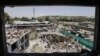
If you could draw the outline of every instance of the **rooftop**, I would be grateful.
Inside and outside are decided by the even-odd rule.
[[[14,21],[14,24],[30,24],[39,23],[43,23],[48,24],[49,22],[48,21],[40,22],[36,20],[37,21]]]
[[[6,29],[6,35],[7,43],[12,44],[15,42],[20,38],[21,38],[26,34],[30,32],[30,30],[26,29]]]
[[[53,35],[64,36],[66,36],[61,33],[57,32],[53,32],[47,31],[49,32],[43,32],[39,33],[40,37],[42,35],[51,35],[49,34]]]

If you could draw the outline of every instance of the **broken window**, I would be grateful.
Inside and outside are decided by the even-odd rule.
[[[17,47],[17,42],[16,42],[12,44],[11,47],[12,51],[14,51]]]
[[[22,45],[21,48],[21,50],[24,50],[24,45]]]
[[[24,37],[22,37],[21,41],[23,44],[24,40]]]
[[[25,39],[28,39],[28,34],[26,34],[25,37]]]

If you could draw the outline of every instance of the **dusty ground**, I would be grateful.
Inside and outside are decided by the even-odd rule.
[[[36,39],[37,37],[36,36],[36,32],[33,32],[33,30],[29,36],[29,39],[32,40]]]

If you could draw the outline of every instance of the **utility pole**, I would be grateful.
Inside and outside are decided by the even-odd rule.
[[[35,19],[35,8],[33,8],[33,15]]]
[[[35,18],[35,8],[33,8],[33,17],[34,19],[31,20],[33,21],[37,20]],[[36,28],[33,26],[32,25],[32,30],[35,31],[34,29]],[[36,36],[35,35],[35,37],[36,37]]]

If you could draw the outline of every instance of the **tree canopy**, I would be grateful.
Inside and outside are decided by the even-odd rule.
[[[13,22],[13,20],[8,13],[5,12],[4,15],[4,19],[5,23],[10,24],[14,23]]]
[[[49,17],[47,17],[49,16],[45,17],[45,21],[49,21]]]
[[[32,21],[30,19],[26,17],[23,17],[19,20],[22,21]]]

